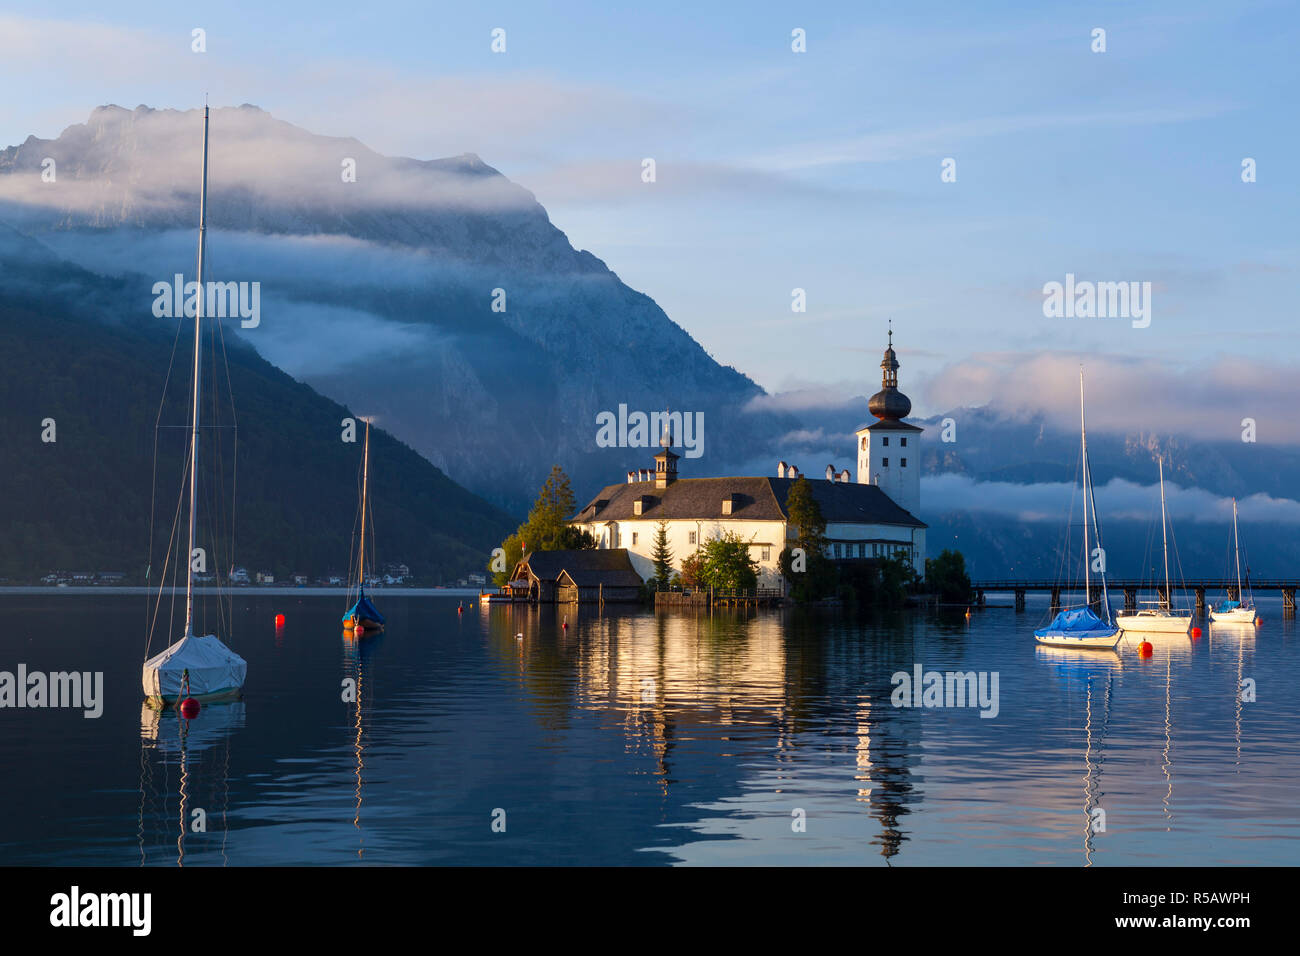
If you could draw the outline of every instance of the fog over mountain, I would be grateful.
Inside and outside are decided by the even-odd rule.
[[[580,500],[649,460],[655,448],[598,448],[596,416],[606,410],[704,412],[704,456],[682,461],[682,475],[772,474],[780,458],[819,478],[827,464],[854,469],[853,430],[867,420],[866,397],[878,388],[877,358],[864,353],[862,381],[842,390],[769,394],[738,370],[719,363],[648,296],[627,286],[592,253],[574,248],[531,193],[471,154],[431,161],[381,156],[354,139],[317,136],[248,105],[212,110],[208,280],[261,283],[260,323],[238,333],[267,360],[328,397],[366,414],[471,491],[521,514],[554,463],[567,469]],[[1300,525],[1300,445],[1286,406],[1293,388],[1288,373],[1263,363],[1248,372],[1227,361],[1210,376],[1150,361],[1109,359],[1090,372],[1090,449],[1101,514],[1115,566],[1145,566],[1158,456],[1164,456],[1172,510],[1189,573],[1219,573],[1230,497],[1238,496],[1257,568],[1282,574],[1300,563],[1291,535],[1264,535],[1264,528]],[[53,140],[29,139],[0,152],[0,294],[60,295],[60,263],[72,262],[107,279],[67,290],[102,298],[86,310],[127,324],[152,316],[155,283],[194,271],[202,112],[104,106]],[[909,379],[906,335],[899,332],[902,389],[948,412],[922,420],[923,509],[932,554],[955,542],[981,576],[1054,569],[1061,530],[1066,526],[1078,459],[1076,355],[974,356],[931,383]],[[1239,440],[1245,417],[1259,419],[1259,442]],[[853,346],[876,348],[875,330],[863,330]],[[953,419],[954,441],[941,440],[947,418]]]
[[[600,411],[673,409],[706,412],[705,450],[709,467],[724,471],[785,420],[782,415],[743,412],[744,403],[762,392],[749,378],[715,361],[647,296],[627,287],[592,254],[574,249],[532,196],[472,155],[429,161],[381,157],[354,140],[314,136],[251,106],[213,110],[210,131],[209,280],[261,282],[261,324],[242,333],[263,356],[330,397],[374,414],[389,429],[463,484],[518,511],[526,507],[553,463],[564,463],[581,495],[648,461],[651,449],[597,448],[595,418]],[[51,141],[32,139],[0,153],[0,218],[87,269],[125,278],[130,288],[121,314],[151,309],[153,284],[193,270],[202,113],[107,106]],[[42,163],[54,159],[56,182],[41,181]],[[344,182],[348,161],[355,161],[356,182]]]

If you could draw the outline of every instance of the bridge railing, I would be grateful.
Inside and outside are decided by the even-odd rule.
[[[1022,579],[1006,579],[1004,580],[974,581],[971,586],[973,590],[994,591],[1009,591],[1020,590],[1049,591],[1059,589],[1063,591],[1083,591],[1083,581],[1069,583]],[[1190,579],[1180,584],[1173,584],[1173,590],[1189,590],[1193,589],[1220,590],[1235,589],[1237,584],[1235,579]],[[1243,580],[1243,586],[1255,590],[1277,590],[1300,589],[1300,579],[1277,578]],[[1163,586],[1152,582],[1120,579],[1108,579],[1106,585],[1110,590],[1133,589],[1141,591],[1152,591],[1163,590]],[[1099,588],[1101,583],[1093,581],[1092,587]]]

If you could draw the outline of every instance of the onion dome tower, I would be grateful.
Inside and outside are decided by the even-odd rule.
[[[911,403],[907,396],[898,390],[897,375],[899,363],[892,347],[892,326],[889,331],[889,340],[880,366],[882,370],[882,389],[870,398],[868,405],[869,412],[878,419],[889,421],[897,421],[909,415],[911,410]]]
[[[919,507],[919,485],[921,458],[919,439],[922,429],[903,420],[911,411],[911,400],[898,388],[898,370],[900,365],[892,345],[892,322],[881,365],[882,372],[881,389],[869,399],[868,410],[878,421],[861,426],[856,433],[857,482],[879,486],[896,504],[915,516]]]

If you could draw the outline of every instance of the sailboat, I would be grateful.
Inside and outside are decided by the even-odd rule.
[[[205,257],[209,110],[205,105],[197,269],[197,288],[194,333],[193,382],[189,474],[189,550],[187,555],[186,620],[183,636],[160,653],[146,660],[143,666],[142,683],[145,696],[154,707],[174,704],[186,694],[200,701],[239,696],[245,681],[247,669],[245,660],[229,648],[215,635],[195,635],[194,570],[197,499],[197,473],[199,461],[199,434],[202,328],[205,298],[204,273]]]
[[[1081,607],[1061,609],[1047,626],[1033,631],[1038,643],[1061,647],[1099,649],[1114,649],[1122,636],[1122,630],[1112,619],[1105,579],[1104,563],[1100,568],[1104,619],[1091,608],[1092,598],[1090,569],[1091,555],[1089,544],[1089,513],[1091,500],[1091,519],[1094,535],[1100,548],[1100,538],[1093,495],[1086,440],[1086,427],[1084,417],[1084,381],[1082,367],[1080,373],[1081,437],[1081,462],[1084,493],[1083,500],[1083,523],[1085,602]]]
[[[358,635],[364,632],[378,632],[384,629],[385,619],[365,595],[365,539],[368,490],[369,430],[370,424],[367,419],[365,434],[363,458],[363,477],[361,503],[361,518],[359,568],[359,585],[358,598],[351,608],[344,614],[342,621],[345,630],[355,631]]]
[[[1215,623],[1228,623],[1253,624],[1257,619],[1257,613],[1252,597],[1243,597],[1241,586],[1241,576],[1237,508],[1235,496],[1233,502],[1233,529],[1237,587],[1236,592],[1236,600],[1225,600],[1217,607],[1211,609],[1209,615],[1211,621]]]
[[[1159,457],[1162,528],[1162,542],[1164,554],[1164,566],[1165,586],[1163,599],[1156,602],[1157,607],[1143,608],[1131,614],[1119,614],[1116,622],[1126,631],[1138,631],[1148,633],[1163,633],[1186,634],[1191,630],[1192,612],[1172,609],[1172,596],[1169,574],[1166,507],[1163,480],[1163,459]]]

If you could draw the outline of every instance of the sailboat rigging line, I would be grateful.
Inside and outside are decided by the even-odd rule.
[[[153,449],[151,483],[151,498],[149,528],[149,536],[147,540],[148,569],[152,568],[152,560],[154,551],[155,517],[157,490],[158,434],[161,427],[161,420],[177,352],[182,322],[177,322],[170,359],[156,414],[153,442]],[[152,633],[149,620],[149,594],[147,590],[144,596],[146,636],[145,656],[147,659]],[[147,588],[150,584],[147,570],[145,583]]]
[[[163,592],[166,588],[166,576],[169,567],[173,567],[172,558],[175,549],[178,545],[179,518],[183,507],[185,483],[183,476],[170,536],[163,565],[159,577],[159,587],[154,606],[153,618],[149,621],[146,639],[145,657],[148,658],[153,634],[155,630]],[[170,606],[173,613],[169,616],[169,633],[173,633],[174,617],[174,595]],[[188,454],[185,467],[188,468]]]
[[[211,443],[216,464],[215,478],[209,491],[209,502],[208,523],[211,530],[212,551],[210,569],[217,586],[216,608],[219,633],[229,634],[225,605],[222,598],[227,589],[222,587],[220,572],[225,563],[224,543],[226,539],[225,511],[221,504],[225,501],[225,485],[224,450],[219,433]],[[209,356],[211,388],[211,411],[210,420],[215,423],[219,421],[219,384],[216,353],[217,329],[221,325],[219,317],[213,317],[209,322]]]
[[[229,632],[233,637],[233,608],[234,590],[231,578],[235,567],[237,516],[236,512],[238,499],[237,485],[239,440],[237,419],[234,403],[234,395],[224,337],[224,329],[221,333],[222,355],[226,373],[231,420],[233,429],[232,444],[232,455],[230,511],[230,563],[226,579],[231,585],[228,589],[228,602],[231,628]]]

